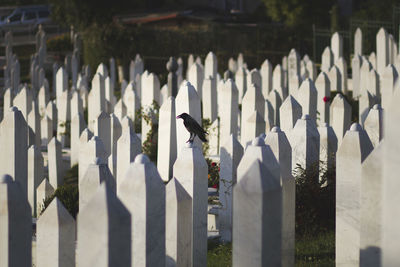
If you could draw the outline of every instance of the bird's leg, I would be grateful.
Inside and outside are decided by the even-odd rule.
[[[190,133],[190,137],[188,141],[185,143],[190,143],[188,142],[192,143],[195,136],[193,133]]]
[[[192,144],[196,136],[196,133],[193,133],[193,135],[191,139],[191,142]]]

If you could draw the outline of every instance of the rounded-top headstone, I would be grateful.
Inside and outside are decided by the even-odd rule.
[[[281,132],[281,130],[279,126],[274,126],[271,131],[272,132],[276,133]]]
[[[337,97],[340,99],[344,98],[343,97],[343,95],[341,94],[337,94]]]
[[[302,116],[302,120],[309,120],[310,118],[309,114],[305,114]]]
[[[261,146],[265,145],[265,143],[263,139],[259,137],[255,137],[257,138],[254,138],[252,142],[252,146]]]
[[[101,165],[103,163],[100,157],[96,157],[94,160],[94,164],[97,165]]]
[[[350,131],[357,132],[357,131],[361,131],[362,129],[361,125],[357,123],[353,123],[350,128]]]
[[[185,147],[189,148],[193,148],[193,143],[191,142],[187,142],[185,146]]]
[[[169,60],[166,65],[166,70],[167,68],[168,72],[176,72],[178,68],[178,65],[176,59],[174,57],[170,57]]]
[[[3,184],[12,182],[13,180],[11,176],[7,174],[4,174],[0,179],[0,183],[4,183]]]
[[[134,163],[145,164],[150,162],[149,157],[144,154],[141,154],[137,155],[134,161]]]
[[[10,109],[11,112],[18,111],[18,108],[16,106],[12,106]]]
[[[374,110],[378,110],[381,109],[381,105],[379,104],[375,104],[373,107]]]

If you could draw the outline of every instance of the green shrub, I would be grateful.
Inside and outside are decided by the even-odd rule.
[[[212,161],[211,159],[207,158],[206,157],[206,161],[208,166],[208,187],[219,188],[219,178],[220,164]]]
[[[55,197],[57,197],[72,216],[75,218],[79,210],[79,203],[78,180],[78,165],[76,164],[70,169],[66,173],[64,179],[64,184],[57,189],[51,196],[44,200],[43,206],[41,212],[42,214]]]
[[[47,40],[47,49],[48,51],[57,52],[71,52],[73,49],[73,45],[70,38],[69,32],[64,34],[63,34],[52,37]]]
[[[212,124],[210,119],[208,118],[203,118],[202,121],[202,128],[208,133],[210,129],[211,125]],[[209,151],[209,143],[207,142],[203,142],[202,144],[203,154],[204,156],[208,155]]]
[[[159,108],[160,108],[157,102],[153,101],[152,105],[145,110],[141,112],[141,118],[145,121],[147,125],[150,125],[150,130],[147,134],[146,139],[143,143],[142,147],[143,153],[147,155],[152,162],[156,163],[157,161],[157,154],[158,130]],[[144,138],[143,135],[142,138]],[[137,121],[136,119],[135,122]]]
[[[208,241],[208,245],[207,250],[208,248],[207,259],[207,266],[212,267],[225,267],[232,266],[232,243],[222,244],[220,244],[214,241]]]
[[[333,166],[327,168],[325,164],[321,163],[320,162],[319,171],[316,163],[306,170],[299,165],[295,168],[294,175],[296,182],[296,236],[301,235],[316,234],[322,232],[330,231],[335,229],[335,167]],[[320,181],[317,181],[316,177],[318,177],[319,173],[322,173]]]
[[[52,201],[56,196],[60,201],[61,201],[64,206],[75,219],[79,209],[79,199],[78,186],[76,185],[66,184],[59,187],[52,196],[49,197],[44,200],[43,207],[41,213],[45,212],[44,211]]]

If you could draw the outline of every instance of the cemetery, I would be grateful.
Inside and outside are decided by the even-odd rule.
[[[3,85],[0,89],[0,260],[0,266],[72,267],[115,266],[399,266],[400,230],[399,186],[400,114],[400,42],[382,26],[374,35],[375,51],[363,50],[366,39],[361,28],[354,30],[351,49],[344,42],[345,36],[339,31],[334,32],[317,60],[293,46],[278,60],[265,58],[257,65],[243,53],[219,56],[213,50],[203,54],[194,51],[188,55],[170,55],[160,70],[138,51],[134,57],[121,60],[112,54],[94,66],[88,63],[86,47],[80,32],[73,29],[62,35],[50,38],[44,27],[39,26],[33,45],[22,48],[14,43],[14,33],[7,32],[4,39]]]

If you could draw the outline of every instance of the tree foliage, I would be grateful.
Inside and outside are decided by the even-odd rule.
[[[329,25],[330,21],[330,17],[329,13],[335,1],[333,0],[309,0],[305,1],[299,0],[263,0],[266,7],[267,15],[271,17],[274,21],[283,23],[290,27],[294,27],[299,28],[307,24],[310,29],[311,24],[315,24],[323,26]]]
[[[122,0],[104,1],[92,0],[70,0],[66,1],[54,0],[48,0],[52,7],[52,18],[61,25],[68,26],[72,25],[80,30],[84,30],[91,25],[95,24],[100,25],[104,25],[110,23],[115,15],[127,12],[136,8],[141,8],[145,6],[145,0],[139,0],[128,1]]]

